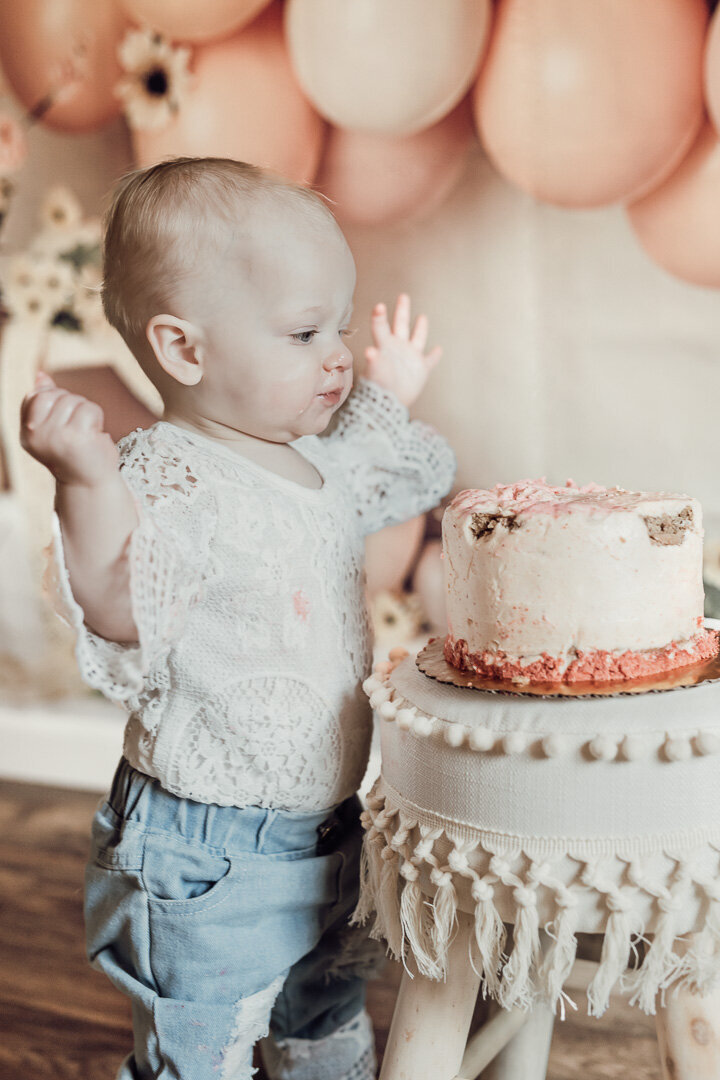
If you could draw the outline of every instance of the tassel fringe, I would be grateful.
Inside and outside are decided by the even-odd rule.
[[[587,991],[588,1014],[602,1016],[614,988],[629,992],[629,1003],[652,1015],[668,989],[684,987],[703,995],[720,985],[720,849],[708,843],[700,851],[703,873],[691,865],[698,851],[667,855],[676,867],[670,882],[640,858],[628,862],[622,886],[618,883],[623,873],[595,858],[580,862],[574,881],[562,880],[550,861],[535,861],[522,849],[493,853],[465,828],[460,836],[415,820],[399,798],[393,799],[378,780],[362,818],[366,833],[361,860],[361,893],[351,921],[364,924],[375,914],[370,937],[386,941],[391,954],[407,967],[411,956],[420,974],[434,980],[445,979],[448,950],[457,930],[458,892],[462,887],[471,899],[474,931],[470,944],[469,961],[481,978],[481,990],[505,1007],[529,1008],[541,999],[564,1019],[566,1005],[577,1007],[563,988],[576,959],[580,904],[590,890],[606,908],[601,961]],[[683,934],[678,929],[691,890],[700,888],[708,897],[701,931]],[[630,958],[648,928],[642,922],[653,909],[649,947],[641,965],[628,969]],[[506,956],[507,929],[502,915],[507,913],[508,896],[512,898],[513,949]],[[499,889],[506,899],[502,912],[498,909]],[[549,905],[554,915],[542,922],[540,912],[546,916]],[[708,871],[708,855],[718,874]]]

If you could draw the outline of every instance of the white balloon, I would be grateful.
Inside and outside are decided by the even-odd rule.
[[[303,90],[321,114],[337,126],[357,131],[397,135],[412,134],[438,121],[460,101],[477,74],[486,42],[491,19],[490,0],[288,0],[285,10],[286,37],[294,69]]]

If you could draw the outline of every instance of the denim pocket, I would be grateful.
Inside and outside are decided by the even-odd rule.
[[[189,910],[200,909],[212,903],[218,902],[233,883],[232,860],[220,850],[195,841],[162,833],[148,832],[145,837],[142,872],[142,882],[150,903],[168,910],[181,908]]]

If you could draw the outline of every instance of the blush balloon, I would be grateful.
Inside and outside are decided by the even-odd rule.
[[[220,156],[233,158],[269,168],[295,181],[308,183],[314,178],[319,162],[324,134],[324,123],[301,93],[290,64],[283,37],[280,6],[274,3],[246,29],[228,40],[199,47],[195,53],[193,85],[174,120],[160,131],[133,131],[133,141],[137,163],[141,166],[151,165],[167,157],[182,156]]]
[[[720,143],[712,125],[708,121],[692,149],[680,166],[664,184],[627,207],[627,213],[632,227],[642,247],[653,260],[674,276],[697,285],[720,288]]]
[[[421,515],[408,521],[387,527],[366,537],[365,547],[368,595],[372,597],[381,591],[399,591],[414,562],[420,547],[425,529],[425,516]]]
[[[702,61],[708,14],[705,0],[604,0],[600,3],[581,3],[571,0],[500,0],[487,56],[474,93],[475,116],[482,143],[499,171],[512,183],[542,201],[565,207],[595,207],[633,198],[661,182],[679,164],[696,137],[703,120]]]
[[[321,115],[338,127],[375,134],[400,135],[412,134],[440,120],[463,98],[475,76],[485,45],[491,18],[490,0],[381,0],[288,0],[285,17],[287,38],[292,60],[302,87]]]
[[[35,108],[50,92],[69,80],[69,71],[73,66],[81,77],[42,116],[42,123],[49,127],[68,132],[85,132],[103,127],[119,115],[121,107],[113,88],[122,74],[116,52],[128,25],[125,16],[113,0],[4,0],[0,5],[0,59],[6,80],[26,110]]]
[[[373,225],[426,216],[444,201],[461,176],[474,132],[469,102],[466,98],[463,103],[438,123],[414,135],[399,137],[382,136],[333,128],[329,130],[315,186],[332,200],[334,212],[343,223]]]
[[[434,538],[425,544],[413,575],[412,588],[419,596],[428,619],[434,627],[439,629],[446,627],[446,594],[443,563],[441,558],[442,550],[442,541]]]
[[[268,4],[268,0],[172,0],[122,0],[122,6],[129,18],[140,24],[146,24],[172,40],[187,42],[202,42],[226,36],[246,25]]]

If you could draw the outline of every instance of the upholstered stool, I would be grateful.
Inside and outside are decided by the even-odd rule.
[[[446,1080],[474,1076],[513,1035],[515,1044],[527,1042],[523,1063],[492,1074],[505,1080],[539,1080],[545,1073],[553,1013],[563,1016],[572,999],[565,986],[577,957],[578,935],[600,935],[598,965],[584,995],[589,1015],[602,1015],[614,986],[625,990],[628,1003],[657,1016],[665,1075],[680,1080],[720,1079],[720,948],[720,684],[712,682],[664,692],[560,699],[486,692],[444,684],[420,672],[412,655],[395,666],[381,665],[364,686],[381,720],[382,771],[367,800],[361,898],[355,916],[406,965],[381,1076],[383,1080]],[[495,1002],[495,1014],[465,1048],[479,989]]]

